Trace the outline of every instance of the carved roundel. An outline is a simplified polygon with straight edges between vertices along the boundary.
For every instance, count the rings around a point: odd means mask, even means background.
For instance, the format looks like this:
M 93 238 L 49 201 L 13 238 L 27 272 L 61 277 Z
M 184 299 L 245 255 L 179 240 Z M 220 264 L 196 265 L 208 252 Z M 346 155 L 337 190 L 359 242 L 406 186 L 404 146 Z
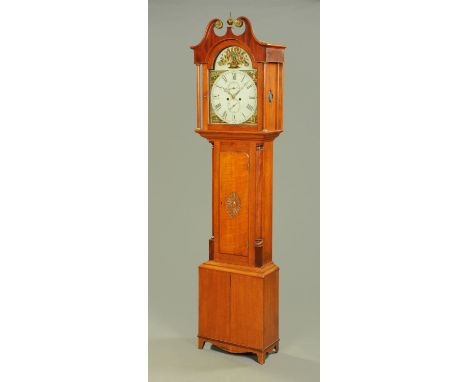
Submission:
M 232 192 L 227 195 L 226 200 L 226 207 L 228 214 L 232 217 L 234 217 L 238 215 L 240 211 L 241 205 L 241 201 L 239 196 L 236 192 Z

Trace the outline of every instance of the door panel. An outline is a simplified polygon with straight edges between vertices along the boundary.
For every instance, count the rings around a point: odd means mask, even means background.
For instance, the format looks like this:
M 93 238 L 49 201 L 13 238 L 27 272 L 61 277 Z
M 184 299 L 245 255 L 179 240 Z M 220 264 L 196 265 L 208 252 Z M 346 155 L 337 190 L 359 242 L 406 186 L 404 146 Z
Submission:
M 234 255 L 248 257 L 249 207 L 249 179 L 250 167 L 249 162 L 250 158 L 248 153 L 244 151 L 221 151 L 219 160 L 220 164 L 219 169 L 220 182 L 219 193 L 219 251 L 221 254 Z

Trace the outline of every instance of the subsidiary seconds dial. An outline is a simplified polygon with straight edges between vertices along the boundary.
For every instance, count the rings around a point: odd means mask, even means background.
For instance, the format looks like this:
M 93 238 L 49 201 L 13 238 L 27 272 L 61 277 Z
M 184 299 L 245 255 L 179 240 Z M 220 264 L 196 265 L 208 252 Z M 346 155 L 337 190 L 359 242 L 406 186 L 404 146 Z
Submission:
M 230 124 L 241 124 L 251 118 L 257 108 L 257 88 L 254 82 L 247 72 L 236 70 L 228 70 L 220 74 L 212 86 L 210 99 L 213 112 L 223 121 Z

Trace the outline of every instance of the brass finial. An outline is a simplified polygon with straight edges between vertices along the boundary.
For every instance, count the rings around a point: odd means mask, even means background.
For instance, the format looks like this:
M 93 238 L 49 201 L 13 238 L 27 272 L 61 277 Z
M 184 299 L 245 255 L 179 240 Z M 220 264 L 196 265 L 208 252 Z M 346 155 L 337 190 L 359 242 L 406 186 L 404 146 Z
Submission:
M 214 26 L 216 27 L 214 28 L 221 29 L 223 25 L 223 24 L 222 20 L 218 19 L 217 19 Z
M 234 21 L 231 16 L 231 11 L 229 17 L 227 20 L 227 24 L 231 27 L 233 25 Z
M 243 24 L 243 20 L 239 19 L 240 18 L 232 19 L 231 13 L 230 11 L 229 18 L 227 19 L 227 23 L 229 27 L 233 27 L 231 26 L 233 25 L 237 27 L 241 27 Z
M 239 18 L 236 18 L 235 22 L 234 20 L 234 25 L 237 27 L 241 27 L 243 24 L 243 20 Z

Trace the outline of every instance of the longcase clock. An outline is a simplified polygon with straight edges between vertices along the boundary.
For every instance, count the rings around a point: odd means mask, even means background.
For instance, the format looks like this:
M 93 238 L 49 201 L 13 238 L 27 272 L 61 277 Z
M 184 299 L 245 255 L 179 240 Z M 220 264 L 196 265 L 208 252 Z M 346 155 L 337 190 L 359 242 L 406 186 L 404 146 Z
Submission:
M 279 351 L 278 310 L 279 267 L 272 262 L 272 201 L 273 141 L 282 132 L 283 68 L 285 46 L 266 43 L 259 40 L 254 36 L 250 21 L 244 16 L 234 20 L 229 16 L 224 34 L 220 33 L 223 28 L 223 22 L 215 18 L 208 23 L 205 34 L 198 45 L 192 46 L 197 78 L 197 133 L 212 143 L 212 235 L 209 241 L 209 260 L 199 266 L 199 316 L 198 347 L 202 349 L 206 341 L 232 353 L 251 352 L 256 354 L 259 363 L 263 364 L 268 353 Z

